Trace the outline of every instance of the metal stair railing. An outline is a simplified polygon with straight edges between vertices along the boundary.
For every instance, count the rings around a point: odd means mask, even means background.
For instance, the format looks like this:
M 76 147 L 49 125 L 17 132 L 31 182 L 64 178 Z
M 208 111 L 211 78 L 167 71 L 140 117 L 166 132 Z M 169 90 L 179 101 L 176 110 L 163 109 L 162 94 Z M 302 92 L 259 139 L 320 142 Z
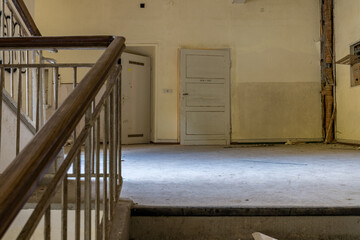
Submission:
M 26 219 L 26 223 L 19 232 L 17 239 L 52 239 L 60 225 L 61 233 L 55 238 L 68 239 L 108 239 L 116 201 L 118 200 L 122 184 L 121 170 L 120 119 L 121 107 L 120 92 L 120 75 L 121 67 L 119 59 L 125 46 L 123 37 L 103 36 L 57 37 L 42 37 L 23 0 L 0 0 L 0 90 L 5 94 L 0 94 L 0 102 L 5 98 L 17 115 L 16 126 L 16 157 L 0 176 L 0 239 L 7 237 L 6 233 L 16 217 L 23 217 L 22 210 L 28 199 L 36 198 L 32 214 Z M 44 58 L 42 53 L 45 49 L 55 52 L 61 49 L 105 49 L 104 53 L 95 64 L 86 64 L 72 63 L 60 64 L 51 59 Z M 74 73 L 73 78 L 73 90 L 59 107 L 59 84 L 58 73 L 60 68 L 72 68 Z M 44 82 L 44 70 L 52 71 L 53 92 L 52 107 L 55 111 L 47 122 L 46 120 L 44 105 L 46 105 Z M 21 151 L 20 144 L 21 135 L 20 120 L 27 120 L 37 133 L 33 139 Z M 51 165 L 56 165 L 55 171 L 45 186 L 38 187 Z M 78 69 L 83 67 L 91 68 L 82 80 L 78 82 Z M 65 158 L 60 163 L 56 163 L 58 154 L 65 149 Z M 53 222 L 53 214 L 56 210 L 61 212 L 61 220 Z M 43 220 L 43 232 L 39 238 L 40 220 Z M 2 108 L 0 103 L 0 138 L 1 134 Z M 71 138 L 72 144 L 63 148 Z M 74 214 L 74 220 L 70 220 L 70 214 Z
M 17 239 L 30 239 L 42 217 L 44 217 L 44 238 L 49 240 L 51 230 L 50 209 L 52 198 L 61 186 L 62 199 L 61 206 L 62 218 L 61 223 L 62 239 L 68 239 L 68 228 L 69 196 L 68 187 L 69 181 L 75 181 L 75 225 L 74 223 L 75 233 L 74 239 L 80 239 L 81 230 L 80 225 L 84 224 L 84 239 L 107 239 L 113 215 L 115 204 L 119 197 L 122 181 L 121 175 L 120 120 L 120 75 L 121 67 L 119 59 L 124 48 L 124 37 L 108 37 L 42 37 L 30 39 L 24 38 L 0 38 L 0 45 L 2 49 L 34 49 L 92 48 L 98 48 L 108 46 L 101 57 L 49 119 L 30 142 L 17 156 L 11 164 L 0 177 L 0 237 L 4 235 L 14 218 L 21 210 L 27 200 L 35 190 L 37 185 L 69 138 L 73 137 L 74 141 L 65 158 L 38 201 L 34 210 Z M 68 177 L 68 171 L 73 165 L 75 176 Z M 75 131 L 81 120 L 85 123 L 80 131 Z M 80 170 L 83 159 L 85 171 L 82 175 Z M 100 125 L 100 115 L 103 115 L 104 123 Z M 101 145 L 100 133 L 103 132 L 104 138 Z M 92 225 L 95 225 L 95 237 L 92 233 Z M 84 213 L 84 219 L 82 224 L 80 213 Z M 27 67 L 42 67 L 38 65 L 31 65 Z M 0 65 L 3 73 L 5 67 Z M 83 184 L 84 190 L 80 189 Z M 23 65 L 17 67 L 21 69 Z M 100 91 L 101 87 L 105 91 Z

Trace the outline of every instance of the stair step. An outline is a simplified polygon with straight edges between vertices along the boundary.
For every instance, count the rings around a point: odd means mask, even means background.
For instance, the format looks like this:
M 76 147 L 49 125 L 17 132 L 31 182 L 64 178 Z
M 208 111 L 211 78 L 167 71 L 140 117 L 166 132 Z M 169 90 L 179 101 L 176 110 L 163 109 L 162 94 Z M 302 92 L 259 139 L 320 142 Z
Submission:
M 228 207 L 169 207 L 139 206 L 135 205 L 131 212 L 130 239 L 137 240 L 143 239 L 152 240 L 172 239 L 176 240 L 181 239 L 214 240 L 216 239 L 253 240 L 253 232 L 260 232 L 277 239 L 292 240 L 316 240 L 320 239 L 333 240 L 360 240 L 360 208 L 352 207 L 323 207 L 319 208 L 299 207 L 274 208 L 260 207 L 240 208 Z

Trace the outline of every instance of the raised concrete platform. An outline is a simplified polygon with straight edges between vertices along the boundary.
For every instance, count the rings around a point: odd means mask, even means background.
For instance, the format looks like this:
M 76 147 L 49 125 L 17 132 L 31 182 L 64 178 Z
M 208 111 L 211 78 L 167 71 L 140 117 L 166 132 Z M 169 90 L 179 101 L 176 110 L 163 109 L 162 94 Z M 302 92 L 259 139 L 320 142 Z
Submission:
M 121 197 L 129 198 L 139 205 L 153 206 L 234 207 L 360 207 L 360 152 L 358 147 L 342 145 L 309 144 L 287 145 L 281 144 L 275 145 L 254 144 L 256 145 L 232 145 L 228 147 L 216 146 L 147 145 L 123 146 L 123 171 L 124 183 Z

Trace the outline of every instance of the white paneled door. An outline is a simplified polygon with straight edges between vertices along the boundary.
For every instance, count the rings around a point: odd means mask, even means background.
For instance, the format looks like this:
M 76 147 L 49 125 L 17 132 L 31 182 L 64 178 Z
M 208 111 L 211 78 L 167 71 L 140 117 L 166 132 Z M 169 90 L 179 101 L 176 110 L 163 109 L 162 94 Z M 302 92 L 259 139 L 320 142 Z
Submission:
M 230 144 L 230 53 L 229 49 L 221 50 L 205 50 L 181 49 L 181 65 L 180 96 L 181 100 L 180 113 L 180 141 L 182 145 L 225 145 Z
M 148 57 L 127 53 L 123 53 L 121 58 L 122 70 L 122 80 L 121 84 L 122 104 L 121 113 L 122 122 L 121 143 L 124 144 L 150 143 L 150 113 L 151 109 L 150 96 L 150 58 Z

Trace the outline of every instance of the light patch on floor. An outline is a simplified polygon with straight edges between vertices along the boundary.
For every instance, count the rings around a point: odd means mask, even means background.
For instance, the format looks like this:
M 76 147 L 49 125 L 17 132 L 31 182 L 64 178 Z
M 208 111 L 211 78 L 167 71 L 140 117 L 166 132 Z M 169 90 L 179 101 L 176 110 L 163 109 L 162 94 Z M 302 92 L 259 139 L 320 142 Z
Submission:
M 324 207 L 347 206 L 360 206 L 360 151 L 357 147 L 340 145 L 306 144 L 298 145 L 232 145 L 231 147 L 215 146 L 146 145 L 133 145 L 123 146 L 122 150 L 124 186 L 120 197 L 132 199 L 138 205 L 169 206 L 262 206 L 266 207 L 275 206 L 320 206 Z

